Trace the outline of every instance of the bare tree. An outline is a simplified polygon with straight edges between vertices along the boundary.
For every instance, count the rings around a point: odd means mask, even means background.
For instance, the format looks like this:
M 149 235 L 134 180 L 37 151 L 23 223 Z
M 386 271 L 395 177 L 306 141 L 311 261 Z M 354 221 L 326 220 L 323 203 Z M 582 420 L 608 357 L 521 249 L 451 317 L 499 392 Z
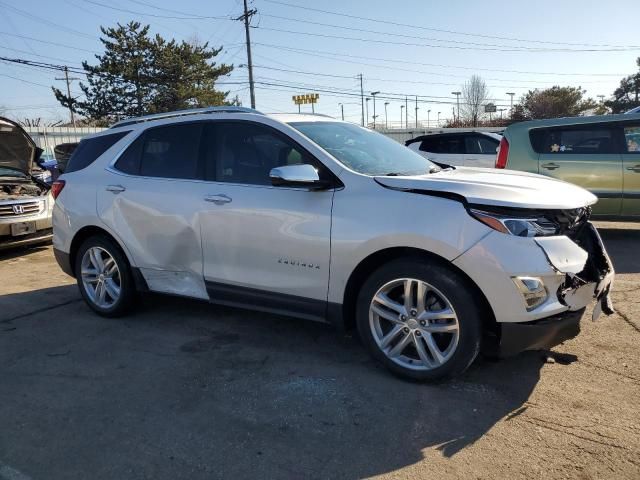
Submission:
M 474 75 L 463 85 L 462 90 L 463 104 L 461 107 L 464 117 L 467 121 L 471 122 L 472 126 L 477 126 L 482 113 L 483 105 L 489 96 L 489 91 L 486 84 L 482 78 L 478 75 Z

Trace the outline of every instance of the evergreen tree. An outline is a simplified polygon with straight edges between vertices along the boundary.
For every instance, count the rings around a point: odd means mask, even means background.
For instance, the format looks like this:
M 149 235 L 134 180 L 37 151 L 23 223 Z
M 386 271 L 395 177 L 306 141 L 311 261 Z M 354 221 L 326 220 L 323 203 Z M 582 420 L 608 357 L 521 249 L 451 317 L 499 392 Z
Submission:
M 197 106 L 222 105 L 231 103 L 227 100 L 228 92 L 217 91 L 215 84 L 219 77 L 230 74 L 234 67 L 223 64 L 217 65 L 213 60 L 222 49 L 210 49 L 207 43 L 200 45 L 194 43 L 167 41 L 159 35 L 150 38 L 148 25 L 143 26 L 136 21 L 113 28 L 100 27 L 103 34 L 102 41 L 105 51 L 103 55 L 96 55 L 98 65 L 91 65 L 86 61 L 82 62 L 88 82 L 79 84 L 85 98 L 81 100 L 67 97 L 60 89 L 52 88 L 57 100 L 65 107 L 71 107 L 74 111 L 90 119 L 107 124 L 119 118 L 169 111 Z

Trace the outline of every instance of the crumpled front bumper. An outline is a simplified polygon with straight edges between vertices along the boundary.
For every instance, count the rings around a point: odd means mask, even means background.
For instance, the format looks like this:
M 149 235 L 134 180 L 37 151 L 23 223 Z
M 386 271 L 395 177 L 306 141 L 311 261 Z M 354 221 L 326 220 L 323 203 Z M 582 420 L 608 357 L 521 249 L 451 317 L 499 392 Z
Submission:
M 589 221 L 571 239 L 566 236 L 523 238 L 492 232 L 453 262 L 472 278 L 485 295 L 493 311 L 497 324 L 496 338 L 501 354 L 508 355 L 524 350 L 550 348 L 578 334 L 580 318 L 586 306 L 596 301 L 592 318 L 596 319 L 602 312 L 609 314 L 613 312 L 609 295 L 612 287 L 615 273 L 599 234 Z M 548 293 L 547 299 L 539 306 L 529 311 L 514 283 L 513 277 L 537 277 L 543 281 Z

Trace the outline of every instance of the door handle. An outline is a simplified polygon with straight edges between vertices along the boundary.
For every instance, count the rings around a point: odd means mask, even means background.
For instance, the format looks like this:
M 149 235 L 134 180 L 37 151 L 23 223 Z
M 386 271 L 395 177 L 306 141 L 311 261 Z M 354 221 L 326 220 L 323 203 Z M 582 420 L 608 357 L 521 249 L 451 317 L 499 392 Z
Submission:
M 106 190 L 115 194 L 118 194 L 125 191 L 126 189 L 124 186 L 120 185 L 108 185 L 106 188 Z
M 479 159 L 475 158 L 468 158 L 465 160 L 476 161 Z
M 634 165 L 636 166 L 628 167 L 627 166 L 627 170 L 637 172 L 635 173 L 640 173 L 640 165 Z
M 219 205 L 230 203 L 232 200 L 230 197 L 224 194 L 218 194 L 214 195 L 208 195 L 203 199 L 207 202 L 210 202 Z
M 554 163 L 545 163 L 547 164 L 542 164 L 541 167 L 550 170 L 554 170 L 560 167 L 558 165 Z

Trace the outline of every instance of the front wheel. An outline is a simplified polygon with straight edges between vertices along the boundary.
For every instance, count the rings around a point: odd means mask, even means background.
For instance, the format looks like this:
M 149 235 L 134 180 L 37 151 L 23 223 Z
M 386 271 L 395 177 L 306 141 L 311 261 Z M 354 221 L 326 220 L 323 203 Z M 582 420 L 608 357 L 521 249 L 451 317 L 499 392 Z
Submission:
M 403 259 L 388 263 L 373 273 L 364 284 L 358 297 L 357 314 L 357 324 L 360 336 L 372 355 L 394 373 L 407 378 L 419 380 L 436 380 L 461 374 L 471 364 L 479 352 L 481 335 L 481 307 L 467 279 L 454 270 L 438 263 L 428 264 L 420 259 Z

